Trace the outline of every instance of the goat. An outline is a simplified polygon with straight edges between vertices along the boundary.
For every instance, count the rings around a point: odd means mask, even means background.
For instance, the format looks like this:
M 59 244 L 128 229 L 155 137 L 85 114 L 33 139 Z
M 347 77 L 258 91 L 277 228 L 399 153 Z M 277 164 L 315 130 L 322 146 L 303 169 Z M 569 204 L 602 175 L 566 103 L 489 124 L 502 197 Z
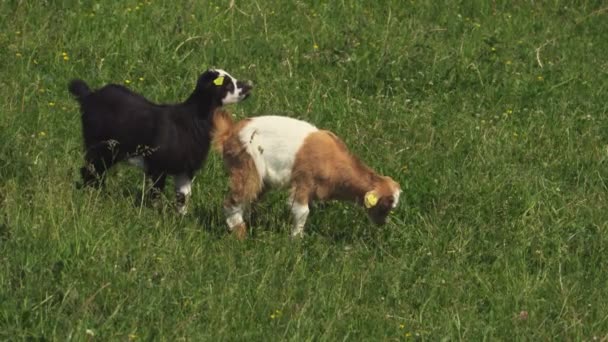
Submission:
M 304 230 L 304 226 L 309 213 L 309 204 L 314 200 L 350 200 L 364 206 L 370 219 L 377 225 L 385 224 L 389 212 L 397 206 L 401 191 L 399 184 L 389 177 L 379 175 L 350 153 L 344 143 L 332 132 L 319 129 L 307 122 L 283 116 L 263 116 L 248 118 L 235 123 L 228 112 L 218 110 L 214 115 L 214 128 L 212 132 L 214 148 L 221 152 L 230 177 L 230 192 L 224 202 L 224 210 L 229 230 L 234 233 L 238 239 L 245 239 L 247 232 L 247 227 L 242 218 L 245 206 L 254 201 L 264 188 L 277 187 L 290 187 L 289 203 L 293 218 L 292 237 L 302 237 Z
M 121 85 L 109 84 L 97 90 L 93 91 L 84 81 L 77 79 L 71 81 L 68 88 L 80 104 L 85 153 L 85 166 L 80 169 L 83 185 L 98 186 L 103 184 L 105 172 L 117 162 L 126 161 L 143 169 L 152 182 L 152 196 L 158 196 L 164 188 L 167 174 L 175 177 L 176 200 L 178 212 L 185 214 L 187 198 L 191 192 L 191 185 L 195 172 L 199 170 L 207 157 L 211 141 L 212 113 L 221 106 L 242 101 L 249 96 L 252 86 L 235 79 L 223 70 L 209 69 L 200 75 L 193 93 L 184 102 L 177 104 L 155 104 L 138 94 Z

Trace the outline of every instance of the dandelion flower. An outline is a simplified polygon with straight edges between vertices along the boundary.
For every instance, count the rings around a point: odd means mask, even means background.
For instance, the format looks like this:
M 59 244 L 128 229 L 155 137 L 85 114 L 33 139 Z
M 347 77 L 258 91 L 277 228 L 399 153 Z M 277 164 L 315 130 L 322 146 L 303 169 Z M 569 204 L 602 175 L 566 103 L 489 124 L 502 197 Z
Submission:
M 139 81 L 144 81 L 144 77 L 139 77 Z
M 313 49 L 318 50 L 319 48 L 319 47 L 316 43 L 313 45 Z
M 62 56 L 67 56 L 68 55 L 67 52 L 62 52 Z
M 55 104 L 54 102 L 49 102 L 48 105 L 52 107 L 56 105 Z
M 123 82 L 125 82 L 125 84 L 130 84 L 131 82 L 131 80 L 127 79 Z
M 67 56 L 63 56 L 63 60 L 65 61 L 69 61 L 69 56 L 65 55 Z

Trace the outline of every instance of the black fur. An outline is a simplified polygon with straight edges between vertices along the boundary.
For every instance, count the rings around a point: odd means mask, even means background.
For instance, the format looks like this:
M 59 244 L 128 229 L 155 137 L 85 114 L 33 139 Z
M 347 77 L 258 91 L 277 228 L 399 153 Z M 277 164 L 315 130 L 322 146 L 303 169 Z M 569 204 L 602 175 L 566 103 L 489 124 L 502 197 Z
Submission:
M 83 138 L 86 150 L 85 157 L 85 166 L 81 168 L 81 174 L 85 185 L 99 185 L 105 172 L 114 164 L 132 157 L 143 157 L 145 164 L 144 170 L 153 181 L 153 187 L 162 192 L 167 175 L 185 175 L 191 180 L 197 170 L 200 169 L 208 154 L 213 111 L 223 105 L 222 99 L 239 89 L 242 100 L 248 96 L 251 87 L 239 81 L 232 82 L 232 78 L 226 74 L 223 83 L 219 85 L 214 82 L 220 74 L 217 70 L 208 70 L 199 77 L 195 90 L 182 104 L 155 104 L 138 94 L 121 85 L 109 84 L 93 92 L 83 80 L 72 80 L 68 88 L 81 105 Z

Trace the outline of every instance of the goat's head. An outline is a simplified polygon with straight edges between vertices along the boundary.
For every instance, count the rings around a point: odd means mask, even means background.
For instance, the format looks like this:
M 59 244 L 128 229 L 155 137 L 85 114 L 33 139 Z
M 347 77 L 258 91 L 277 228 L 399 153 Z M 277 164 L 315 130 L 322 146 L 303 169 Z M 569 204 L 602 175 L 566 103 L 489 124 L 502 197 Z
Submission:
M 197 89 L 206 93 L 210 93 L 214 102 L 220 106 L 239 102 L 247 98 L 250 94 L 252 86 L 249 82 L 243 82 L 236 79 L 225 71 L 220 69 L 209 69 L 200 76 L 197 85 Z
M 397 207 L 401 191 L 400 185 L 389 177 L 381 177 L 381 181 L 374 187 L 374 189 L 367 192 L 364 197 L 363 202 L 369 217 L 375 224 L 380 225 L 385 224 L 388 216 L 393 209 Z

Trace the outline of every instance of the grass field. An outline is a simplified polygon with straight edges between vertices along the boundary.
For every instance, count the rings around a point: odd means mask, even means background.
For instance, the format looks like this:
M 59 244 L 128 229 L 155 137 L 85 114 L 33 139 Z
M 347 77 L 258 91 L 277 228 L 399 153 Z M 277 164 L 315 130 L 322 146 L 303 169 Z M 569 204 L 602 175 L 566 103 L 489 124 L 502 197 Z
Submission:
M 356 340 L 608 340 L 608 38 L 608 9 L 604 1 L 339 1 L 219 1 L 5 1 L 0 1 L 0 321 L 0 340 L 167 340 L 257 340 Z M 336 132 L 369 166 L 399 181 L 404 191 L 400 206 L 385 228 L 372 227 L 362 209 L 343 202 L 314 206 L 303 241 L 289 240 L 289 211 L 284 204 L 285 194 L 272 193 L 254 207 L 252 234 L 244 243 L 226 234 L 221 206 L 228 182 L 219 156 L 213 153 L 195 181 L 189 215 L 181 217 L 174 213 L 172 183 L 168 184 L 160 209 L 140 203 L 144 179 L 141 171 L 123 165 L 111 171 L 105 190 L 75 189 L 83 156 L 79 112 L 66 87 L 69 79 L 79 76 L 95 87 L 112 82 L 125 84 L 157 102 L 178 102 L 191 93 L 198 75 L 208 67 L 218 67 L 257 84 L 251 99 L 229 108 L 240 118 L 271 113 L 297 117 Z

